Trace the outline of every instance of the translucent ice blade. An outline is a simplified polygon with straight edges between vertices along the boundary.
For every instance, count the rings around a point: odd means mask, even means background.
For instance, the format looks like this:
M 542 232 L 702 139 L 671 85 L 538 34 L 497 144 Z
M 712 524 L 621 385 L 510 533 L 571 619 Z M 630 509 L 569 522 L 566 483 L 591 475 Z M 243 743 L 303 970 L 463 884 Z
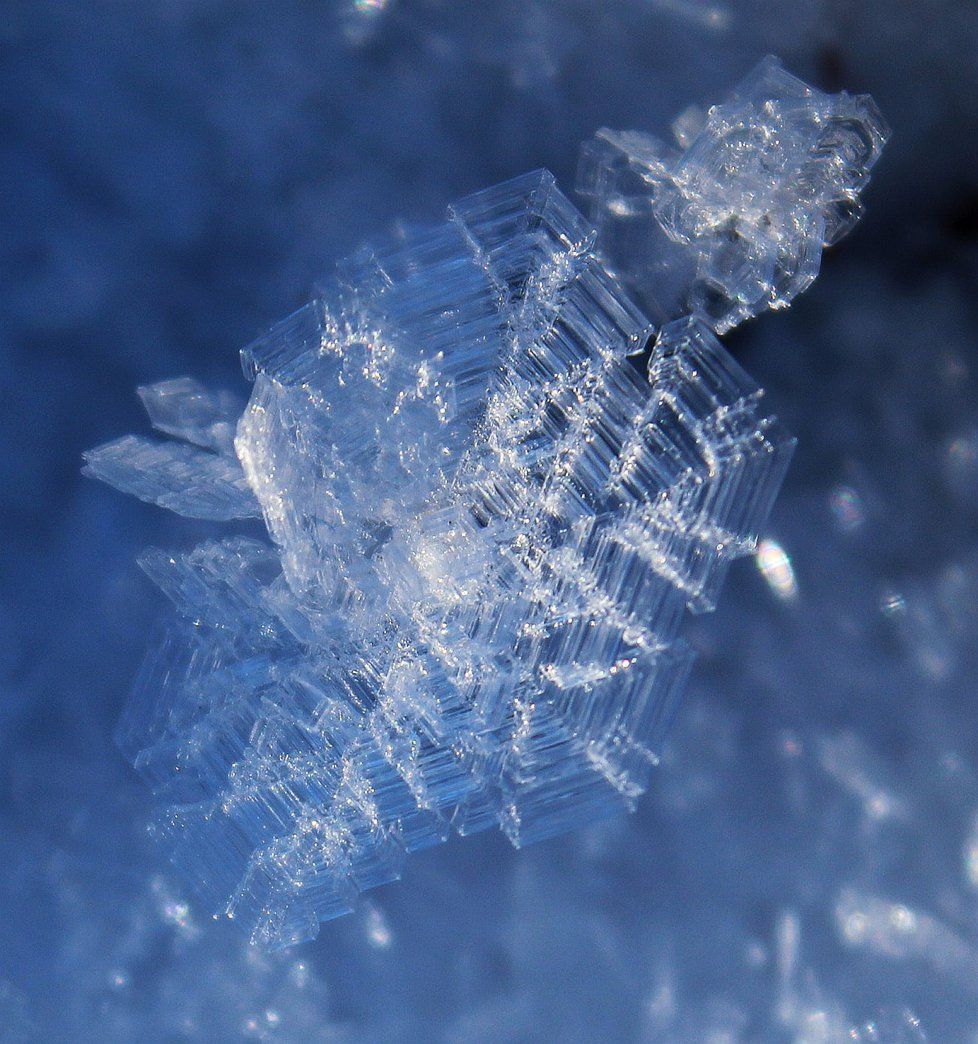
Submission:
M 85 453 L 84 473 L 107 483 L 142 500 L 174 511 L 187 517 L 221 521 L 258 516 L 260 509 L 237 461 L 185 444 L 173 442 L 157 442 L 134 436 L 126 436 Z

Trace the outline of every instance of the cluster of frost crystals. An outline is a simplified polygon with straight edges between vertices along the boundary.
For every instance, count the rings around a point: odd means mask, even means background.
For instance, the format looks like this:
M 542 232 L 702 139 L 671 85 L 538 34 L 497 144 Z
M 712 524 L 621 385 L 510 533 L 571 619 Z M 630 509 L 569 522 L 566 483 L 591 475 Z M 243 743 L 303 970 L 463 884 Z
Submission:
M 163 802 L 155 830 L 211 908 L 241 922 L 257 941 L 281 946 L 316 935 L 319 922 L 350 910 L 361 892 L 399 877 L 404 854 L 445 840 L 452 826 L 462 835 L 498 826 L 517 847 L 632 806 L 645 787 L 691 660 L 679 633 L 684 607 L 711 609 L 729 561 L 754 549 L 794 444 L 762 410 L 762 393 L 696 316 L 662 326 L 649 353 L 652 329 L 594 252 L 595 233 L 545 172 L 536 172 L 464 199 L 449 209 L 446 222 L 366 251 L 341 264 L 329 289 L 241 353 L 254 390 L 230 437 L 236 404 L 186 380 L 168 381 L 140 392 L 155 427 L 180 441 L 121 439 L 88 455 L 89 472 L 147 500 L 205 519 L 263 515 L 271 542 L 238 535 L 205 543 L 185 555 L 149 550 L 140 564 L 175 604 L 181 619 L 152 651 L 119 731 L 120 743 Z
M 860 194 L 890 132 L 870 96 L 821 93 L 785 71 L 777 59 L 769 56 L 757 65 L 724 102 L 703 112 L 691 106 L 672 125 L 678 148 L 642 132 L 602 130 L 583 146 L 578 187 L 600 232 L 600 244 L 629 286 L 657 321 L 697 310 L 721 333 L 768 308 L 784 308 L 817 277 L 823 247 L 835 243 L 851 229 L 861 214 Z

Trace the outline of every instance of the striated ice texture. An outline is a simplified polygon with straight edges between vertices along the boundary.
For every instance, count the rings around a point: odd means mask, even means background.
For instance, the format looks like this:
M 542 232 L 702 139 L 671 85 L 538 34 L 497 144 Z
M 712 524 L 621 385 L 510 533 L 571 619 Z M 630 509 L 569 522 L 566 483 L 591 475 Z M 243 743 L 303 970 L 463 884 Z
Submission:
M 154 426 L 183 442 L 125 439 L 88 454 L 88 472 L 144 499 L 205 519 L 247 516 L 259 504 L 271 542 L 242 536 L 207 542 L 188 553 L 145 552 L 140 564 L 177 608 L 178 620 L 151 651 L 117 735 L 122 746 L 163 804 L 154 829 L 212 910 L 226 914 L 273 947 L 313 937 L 319 922 L 351 910 L 361 892 L 399 877 L 405 853 L 496 826 L 518 847 L 631 807 L 646 787 L 692 659 L 679 634 L 684 609 L 711 610 L 730 560 L 753 551 L 794 445 L 763 408 L 762 394 L 698 316 L 684 316 L 654 331 L 594 250 L 595 232 L 542 170 L 469 197 L 451 207 L 443 223 L 363 251 L 340 265 L 328 290 L 241 352 L 254 391 L 229 442 L 234 403 L 180 379 L 140 390 Z
M 787 73 L 778 60 L 770 56 L 759 63 L 723 103 L 703 112 L 692 106 L 672 124 L 677 148 L 643 132 L 602 130 L 582 148 L 578 188 L 600 233 L 600 246 L 655 320 L 665 320 L 696 310 L 720 333 L 768 308 L 784 308 L 818 276 L 822 248 L 835 243 L 851 230 L 862 212 L 859 198 L 890 131 L 869 95 L 825 94 Z

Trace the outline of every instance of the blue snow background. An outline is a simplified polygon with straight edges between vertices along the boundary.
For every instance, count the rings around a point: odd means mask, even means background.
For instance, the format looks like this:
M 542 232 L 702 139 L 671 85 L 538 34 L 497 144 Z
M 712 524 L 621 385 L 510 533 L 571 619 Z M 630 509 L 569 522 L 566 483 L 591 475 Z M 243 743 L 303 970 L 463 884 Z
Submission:
M 0 1041 L 970 1041 L 978 1035 L 978 469 L 978 8 L 958 0 L 795 0 L 385 0 L 87 0 L 3 0 L 0 20 Z M 414 858 L 403 882 L 380 890 L 353 916 L 325 925 L 317 942 L 269 959 L 193 907 L 143 834 L 149 799 L 112 744 L 111 733 L 161 604 L 133 561 L 143 546 L 188 547 L 209 531 L 82 479 L 81 451 L 144 425 L 134 386 L 182 373 L 244 392 L 237 348 L 302 302 L 332 262 L 395 221 L 435 219 L 451 198 L 541 165 L 572 189 L 578 144 L 602 125 L 663 133 L 686 104 L 713 100 L 770 52 L 818 87 L 872 92 L 895 132 L 867 194 L 867 218 L 825 261 L 819 281 L 788 313 L 761 317 L 727 340 L 801 442 L 769 533 L 792 563 L 794 594 L 779 593 L 749 560 L 736 566 L 717 613 L 693 621 L 699 664 L 659 778 L 635 815 L 516 854 L 500 836 L 478 836 Z

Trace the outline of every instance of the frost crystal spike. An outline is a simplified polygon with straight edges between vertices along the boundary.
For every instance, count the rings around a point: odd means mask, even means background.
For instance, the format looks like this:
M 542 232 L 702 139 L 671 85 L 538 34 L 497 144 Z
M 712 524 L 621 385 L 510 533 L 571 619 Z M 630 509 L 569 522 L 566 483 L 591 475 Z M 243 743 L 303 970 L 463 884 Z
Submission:
M 890 132 L 871 97 L 821 93 L 785 71 L 776 58 L 767 57 L 738 86 L 727 100 L 704 113 L 691 106 L 672 125 L 678 149 L 642 132 L 602 130 L 582 148 L 578 189 L 588 202 L 588 213 L 600 232 L 599 243 L 623 280 L 657 322 L 696 310 L 720 333 L 768 308 L 784 308 L 818 276 L 822 248 L 836 242 L 851 230 L 862 212 L 859 196 Z
M 715 339 L 716 313 L 679 315 L 656 330 L 611 273 L 590 226 L 542 171 L 470 196 L 449 209 L 445 222 L 362 252 L 339 266 L 329 289 L 241 352 L 253 393 L 245 408 L 184 378 L 140 390 L 153 425 L 179 442 L 125 438 L 88 454 L 88 472 L 130 493 L 194 517 L 226 520 L 262 514 L 269 541 L 232 536 L 178 555 L 149 550 L 140 564 L 177 607 L 176 618 L 149 653 L 118 731 L 119 745 L 160 797 L 155 831 L 211 909 L 235 919 L 259 942 L 279 947 L 315 936 L 320 922 L 350 910 L 361 892 L 399 877 L 405 853 L 496 826 L 518 847 L 632 806 L 645 788 L 691 661 L 679 633 L 685 608 L 711 610 L 730 560 L 753 551 L 794 445 L 763 407 L 762 393 Z M 709 155 L 671 175 L 673 228 L 707 227 L 720 198 L 753 229 L 757 223 L 742 177 L 705 178 Z M 766 183 L 803 238 L 822 242 L 839 198 L 813 176 L 791 184 L 773 173 Z M 738 95 L 744 169 L 770 168 L 768 132 L 754 131 L 756 93 L 787 82 L 777 66 L 765 65 Z M 800 85 L 781 107 L 762 106 L 762 122 L 783 109 L 794 128 L 826 121 L 824 97 Z M 696 155 L 709 154 L 732 117 L 725 108 L 711 113 Z M 805 140 L 844 181 L 863 160 L 842 160 Z M 714 234 L 704 230 L 696 264 L 714 255 Z M 795 248 L 774 250 L 779 265 Z

